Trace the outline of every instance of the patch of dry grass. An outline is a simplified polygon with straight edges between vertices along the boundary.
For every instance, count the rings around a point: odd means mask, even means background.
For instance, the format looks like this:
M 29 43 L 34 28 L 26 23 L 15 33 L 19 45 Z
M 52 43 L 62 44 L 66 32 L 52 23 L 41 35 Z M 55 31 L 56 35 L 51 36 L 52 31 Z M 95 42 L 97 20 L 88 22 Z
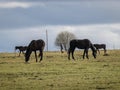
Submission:
M 101 52 L 101 54 L 97 56 L 97 60 L 93 58 L 91 52 L 89 52 L 89 56 L 90 58 L 88 61 L 87 59 L 83 60 L 81 55 L 84 52 L 80 51 L 75 52 L 75 56 L 76 60 L 69 60 L 67 59 L 67 55 L 66 53 L 62 54 L 59 52 L 44 52 L 44 58 L 42 62 L 40 63 L 41 62 L 36 63 L 35 60 L 34 54 L 33 53 L 31 57 L 29 63 L 26 64 L 24 60 L 24 56 L 19 57 L 15 57 L 15 54 L 11 53 L 0 53 L 0 90 L 17 90 L 21 89 L 26 90 L 72 90 L 119 90 L 120 88 L 120 50 L 110 50 L 107 52 L 109 56 L 104 56 L 103 52 Z

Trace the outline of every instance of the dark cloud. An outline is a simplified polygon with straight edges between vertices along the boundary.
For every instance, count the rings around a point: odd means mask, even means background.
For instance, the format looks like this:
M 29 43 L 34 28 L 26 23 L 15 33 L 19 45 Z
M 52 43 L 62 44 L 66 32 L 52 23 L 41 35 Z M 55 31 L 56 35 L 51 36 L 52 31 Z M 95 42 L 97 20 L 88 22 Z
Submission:
M 94 0 L 90 1 L 88 0 L 82 1 L 84 0 L 70 0 L 74 2 L 71 2 L 67 0 L 62 0 L 63 2 L 61 2 L 57 0 L 52 0 L 53 2 L 47 2 L 51 0 L 13 0 L 12 1 L 33 2 L 38 2 L 38 3 L 34 5 L 27 8 L 22 8 L 18 7 L 14 8 L 0 8 L 0 30 L 8 29 L 13 28 L 32 27 L 42 25 L 73 25 L 90 24 L 94 24 L 113 23 L 119 23 L 120 21 L 120 9 L 119 11 L 120 6 L 120 2 L 118 1 L 110 1 L 106 0 L 102 1 Z M 44 2 L 41 7 L 40 1 Z M 7 0 L 5 1 L 9 1 L 11 0 Z M 66 2 L 64 3 L 64 1 L 68 1 Z M 58 2 L 55 2 L 56 1 Z

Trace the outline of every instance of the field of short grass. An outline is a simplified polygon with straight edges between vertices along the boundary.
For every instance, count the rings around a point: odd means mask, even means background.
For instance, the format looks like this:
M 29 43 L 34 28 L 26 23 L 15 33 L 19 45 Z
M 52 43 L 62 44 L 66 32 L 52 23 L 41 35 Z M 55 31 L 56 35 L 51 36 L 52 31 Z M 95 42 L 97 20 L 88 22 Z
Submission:
M 110 50 L 107 52 L 109 56 L 103 56 L 103 51 L 101 51 L 101 54 L 97 56 L 97 59 L 94 59 L 91 54 L 91 52 L 89 52 L 89 56 L 90 60 L 86 59 L 83 60 L 81 54 L 82 56 L 83 51 L 79 51 L 75 52 L 75 56 L 76 60 L 69 60 L 67 59 L 67 55 L 66 53 L 62 54 L 59 52 L 44 52 L 44 57 L 42 62 L 37 62 L 36 64 L 35 60 L 34 53 L 32 55 L 29 61 L 29 63 L 25 63 L 23 54 L 21 57 L 15 57 L 15 53 L 0 53 L 0 90 L 120 90 L 120 50 Z

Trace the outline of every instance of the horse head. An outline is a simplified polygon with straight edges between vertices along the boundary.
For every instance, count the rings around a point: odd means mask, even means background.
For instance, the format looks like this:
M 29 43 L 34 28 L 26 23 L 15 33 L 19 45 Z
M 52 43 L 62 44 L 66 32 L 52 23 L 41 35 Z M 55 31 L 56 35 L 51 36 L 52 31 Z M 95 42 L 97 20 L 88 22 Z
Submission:
M 30 57 L 31 52 L 28 48 L 25 54 L 25 62 L 28 62 Z

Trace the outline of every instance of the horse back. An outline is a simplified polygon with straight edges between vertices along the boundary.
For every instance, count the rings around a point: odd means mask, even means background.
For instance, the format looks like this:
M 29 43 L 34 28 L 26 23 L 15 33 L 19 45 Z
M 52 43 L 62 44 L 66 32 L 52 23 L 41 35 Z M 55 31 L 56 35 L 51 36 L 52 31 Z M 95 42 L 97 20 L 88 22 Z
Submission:
M 70 47 L 76 47 L 80 49 L 90 48 L 91 44 L 90 40 L 86 39 L 73 39 L 75 40 L 71 40 L 70 43 Z
M 45 42 L 44 41 L 40 39 L 41 40 L 32 40 L 28 47 L 29 48 L 33 51 L 38 50 L 43 50 L 45 45 Z
M 36 43 L 37 45 L 36 46 L 38 49 L 42 49 L 43 50 L 45 46 L 45 42 L 44 41 L 40 39 L 41 40 L 37 40 Z
M 94 44 L 94 46 L 98 49 L 106 48 L 106 44 Z

